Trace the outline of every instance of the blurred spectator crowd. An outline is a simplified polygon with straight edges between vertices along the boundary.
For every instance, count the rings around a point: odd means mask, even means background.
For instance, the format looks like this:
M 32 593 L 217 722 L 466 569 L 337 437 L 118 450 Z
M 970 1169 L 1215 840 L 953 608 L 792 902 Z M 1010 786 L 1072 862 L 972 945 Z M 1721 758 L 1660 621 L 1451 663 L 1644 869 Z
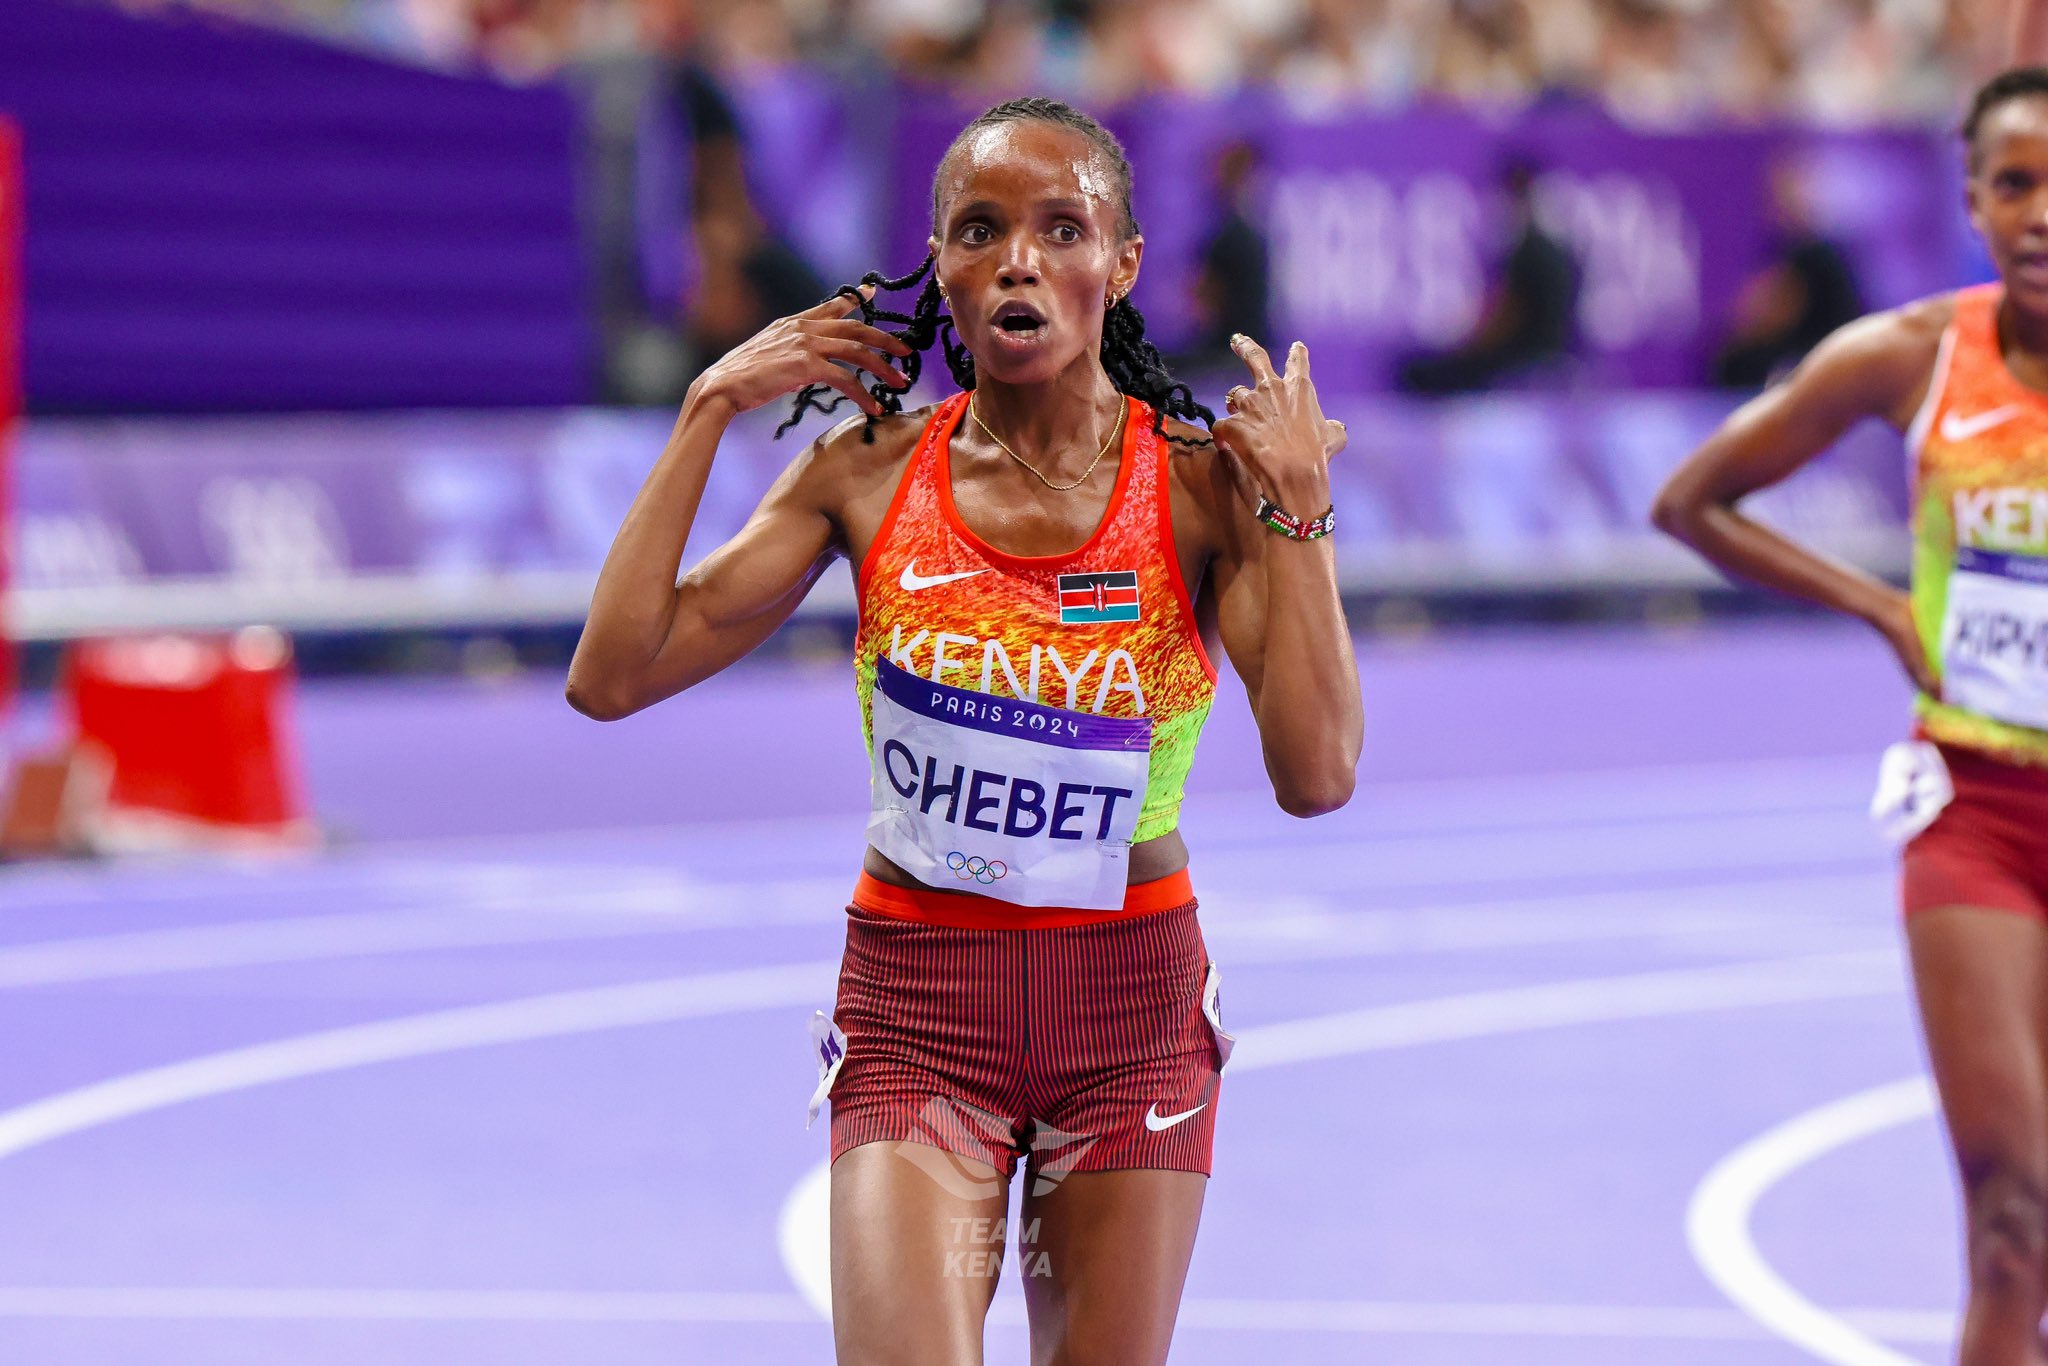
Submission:
M 1159 91 L 1213 94 L 1251 83 L 1272 84 L 1308 113 L 1324 107 L 1404 104 L 1435 98 L 1511 111 L 1547 97 L 1594 97 L 1624 121 L 1648 128 L 1782 118 L 1832 125 L 1951 120 L 1972 86 L 1999 65 L 2009 0 L 117 0 L 132 10 L 197 9 L 294 28 L 431 66 L 486 67 L 514 80 L 534 80 L 588 61 L 686 49 L 713 71 L 740 77 L 796 62 L 899 74 L 957 88 L 970 97 L 1002 97 L 1027 88 L 1062 93 L 1096 106 Z

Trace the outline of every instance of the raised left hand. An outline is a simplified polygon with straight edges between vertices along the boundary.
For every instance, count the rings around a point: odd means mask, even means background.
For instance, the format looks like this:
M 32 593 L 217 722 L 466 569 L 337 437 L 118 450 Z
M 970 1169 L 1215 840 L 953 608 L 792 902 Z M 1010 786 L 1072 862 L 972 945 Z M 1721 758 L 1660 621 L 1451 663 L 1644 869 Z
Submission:
M 1242 333 L 1232 339 L 1232 348 L 1251 372 L 1253 384 L 1233 387 L 1226 395 L 1227 416 L 1213 425 L 1212 435 L 1252 497 L 1262 494 L 1285 510 L 1303 518 L 1316 518 L 1330 506 L 1328 464 L 1347 442 L 1345 424 L 1324 418 L 1312 380 L 1307 347 L 1299 341 L 1290 346 L 1284 371 L 1276 372 L 1265 349 Z

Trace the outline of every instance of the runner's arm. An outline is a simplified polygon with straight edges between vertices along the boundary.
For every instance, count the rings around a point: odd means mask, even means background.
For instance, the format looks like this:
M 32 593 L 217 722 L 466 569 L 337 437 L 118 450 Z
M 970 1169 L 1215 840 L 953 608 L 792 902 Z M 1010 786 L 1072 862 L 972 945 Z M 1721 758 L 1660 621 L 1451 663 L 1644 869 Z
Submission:
M 818 447 L 808 448 L 778 477 L 743 528 L 677 581 L 676 574 L 723 423 L 686 405 L 674 435 L 623 524 L 605 564 L 567 678 L 570 705 L 594 719 L 615 720 L 692 686 L 746 655 L 786 620 L 831 560 L 838 537 L 810 473 L 818 465 Z
M 678 582 L 677 573 L 719 443 L 733 417 L 810 383 L 830 384 L 871 415 L 881 411 L 847 364 L 907 388 L 907 379 L 881 356 L 909 352 L 897 339 L 845 316 L 854 304 L 837 297 L 803 314 L 779 320 L 708 370 L 693 384 L 666 446 L 636 497 L 600 571 L 586 625 L 570 666 L 566 689 L 569 704 L 594 719 L 615 720 L 698 683 L 734 662 L 763 641 L 800 602 L 839 546 L 835 482 L 826 470 L 847 434 L 845 427 L 809 448 L 778 478 L 744 528 Z
M 1861 418 L 1881 417 L 1904 429 L 1927 386 L 1944 317 L 1937 307 L 1923 304 L 1854 321 L 1827 338 L 1782 382 L 1737 409 L 1670 477 L 1655 500 L 1651 518 L 1660 529 L 1691 546 L 1726 573 L 1863 620 L 1885 635 L 1918 685 L 1933 692 L 1935 681 L 1921 654 L 1907 596 L 1873 576 L 1814 551 L 1744 514 L 1739 505 L 1748 495 L 1783 480 L 1821 454 Z
M 1277 801 L 1290 814 L 1306 817 L 1332 811 L 1350 799 L 1362 744 L 1363 714 L 1356 662 L 1339 592 L 1332 538 L 1300 542 L 1275 534 L 1252 515 L 1251 489 L 1263 491 L 1282 507 L 1312 519 L 1330 505 L 1328 461 L 1342 445 L 1342 426 L 1325 423 L 1309 379 L 1306 347 L 1292 349 L 1285 374 L 1276 374 L 1265 352 L 1246 338 L 1236 344 L 1256 380 L 1214 430 L 1219 448 L 1211 468 L 1211 508 L 1219 549 L 1210 569 L 1215 579 L 1218 633 L 1229 659 L 1246 686 Z

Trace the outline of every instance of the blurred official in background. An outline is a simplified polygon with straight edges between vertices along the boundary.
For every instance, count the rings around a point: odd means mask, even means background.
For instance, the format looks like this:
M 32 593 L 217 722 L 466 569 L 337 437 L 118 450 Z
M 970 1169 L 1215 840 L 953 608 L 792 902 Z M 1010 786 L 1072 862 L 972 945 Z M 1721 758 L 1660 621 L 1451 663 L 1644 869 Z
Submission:
M 1530 161 L 1518 159 L 1507 162 L 1499 182 L 1507 207 L 1510 244 L 1488 293 L 1481 317 L 1466 339 L 1450 352 L 1416 355 L 1402 366 L 1400 386 L 1412 394 L 1441 395 L 1485 389 L 1512 382 L 1538 382 L 1557 375 L 1572 355 L 1581 272 L 1568 246 L 1545 230 L 1536 215 L 1534 197 L 1538 168 Z

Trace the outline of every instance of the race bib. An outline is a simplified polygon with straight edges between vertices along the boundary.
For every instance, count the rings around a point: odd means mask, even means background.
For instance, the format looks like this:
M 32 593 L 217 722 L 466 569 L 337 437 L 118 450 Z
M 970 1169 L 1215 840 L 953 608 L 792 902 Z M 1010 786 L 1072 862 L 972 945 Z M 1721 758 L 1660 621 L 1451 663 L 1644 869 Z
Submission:
M 872 701 L 871 812 L 867 834 L 873 847 L 927 885 L 955 887 L 1020 905 L 1116 909 L 1124 903 L 1129 852 L 1150 774 L 1151 721 L 1094 715 L 960 689 L 922 679 L 879 657 Z
M 1931 825 L 1954 797 L 1952 782 L 1943 758 L 1937 746 L 1925 741 L 1900 741 L 1888 747 L 1882 756 L 1878 783 L 1870 807 L 1870 816 L 1891 843 L 1903 845 Z
M 819 1078 L 809 1103 L 806 1124 L 807 1131 L 813 1124 L 829 1095 L 831 1087 L 844 1064 L 846 1055 L 846 1036 L 833 1019 L 822 1011 L 814 1011 L 809 1027 L 811 1041 L 819 1072 Z
M 1207 966 L 1207 973 L 1202 995 L 1202 1011 L 1210 1026 L 1217 1048 L 1219 1078 L 1226 1069 L 1236 1041 L 1234 1035 L 1223 1027 L 1220 1008 L 1220 969 L 1212 960 Z
M 2012 724 L 2048 730 L 2048 557 L 2004 553 L 1965 547 L 1957 551 L 1942 631 L 1943 701 Z

